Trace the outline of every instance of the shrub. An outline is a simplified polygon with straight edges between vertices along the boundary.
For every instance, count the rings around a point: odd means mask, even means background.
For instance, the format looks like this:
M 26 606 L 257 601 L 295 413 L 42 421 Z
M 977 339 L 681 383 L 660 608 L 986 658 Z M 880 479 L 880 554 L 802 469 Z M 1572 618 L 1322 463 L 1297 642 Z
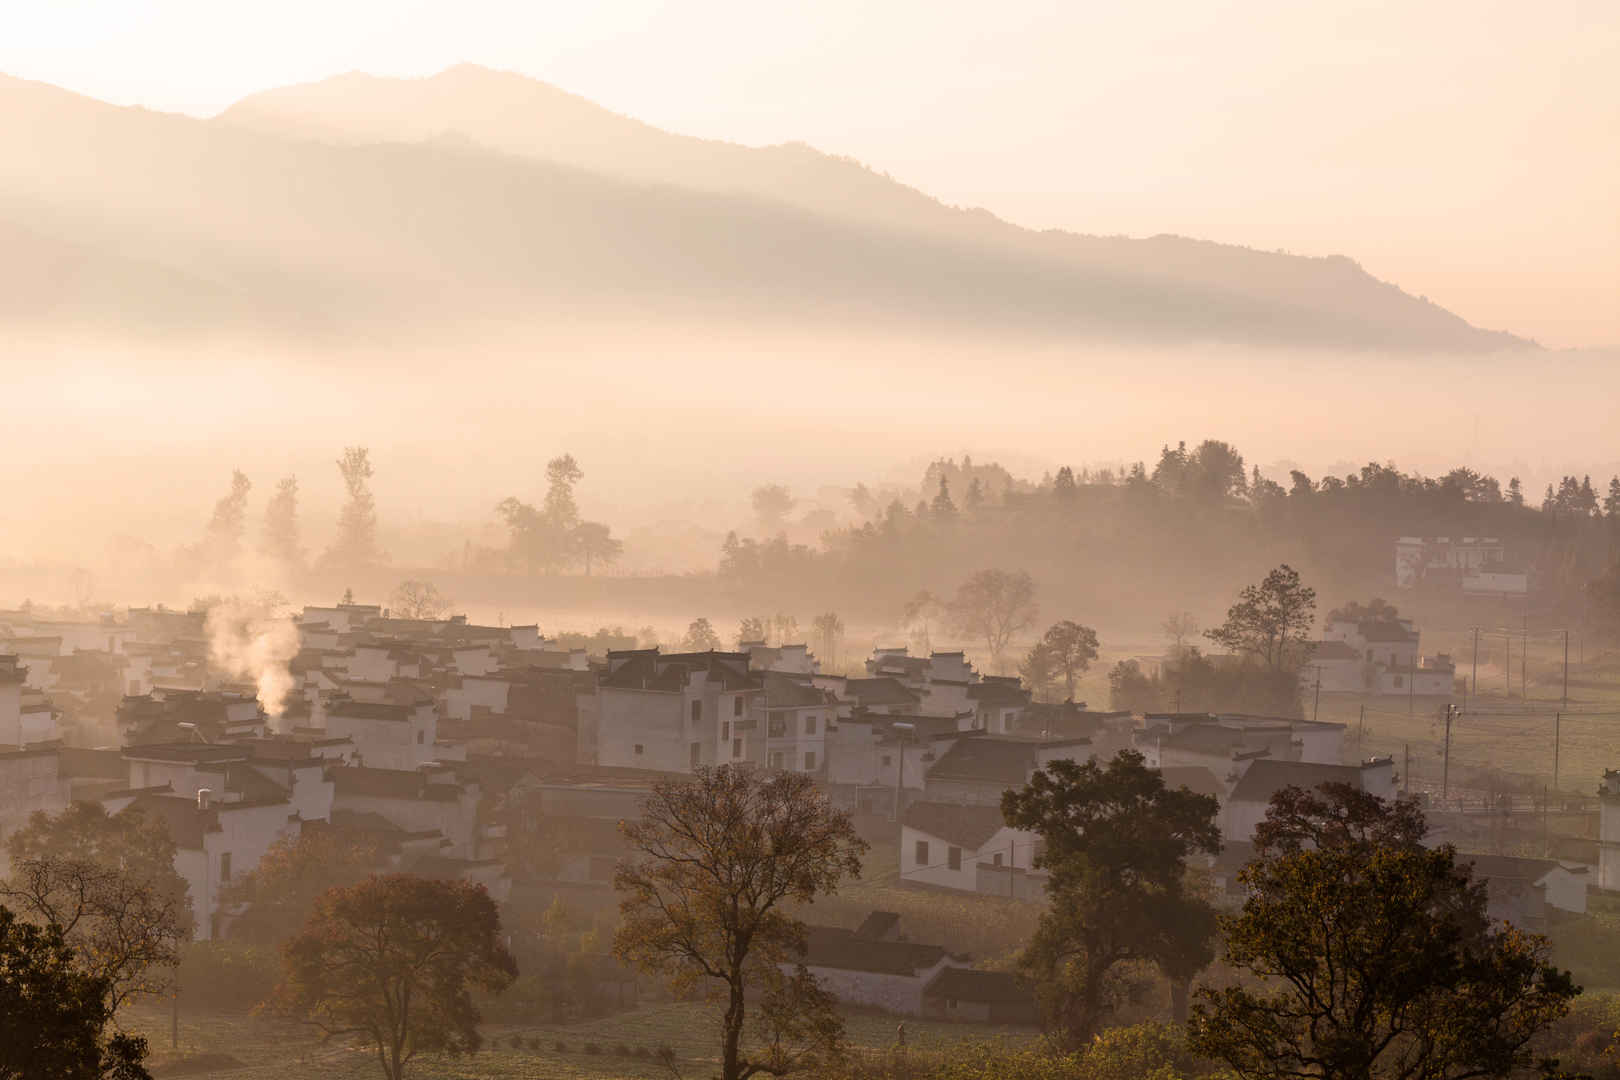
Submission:
M 654 1049 L 654 1055 L 661 1063 L 670 1064 L 677 1060 L 677 1056 L 673 1047 L 667 1043 L 661 1043 Z
M 584 1044 L 584 1053 L 591 1055 L 596 1055 L 601 1053 L 601 1047 L 596 1042 L 588 1042 Z
M 568 1044 L 564 1041 L 558 1040 L 553 1043 L 553 1050 L 557 1053 L 564 1053 L 568 1052 Z
M 527 1045 L 528 1049 L 532 1051 L 539 1051 L 542 1047 L 542 1040 L 536 1036 L 528 1040 Z

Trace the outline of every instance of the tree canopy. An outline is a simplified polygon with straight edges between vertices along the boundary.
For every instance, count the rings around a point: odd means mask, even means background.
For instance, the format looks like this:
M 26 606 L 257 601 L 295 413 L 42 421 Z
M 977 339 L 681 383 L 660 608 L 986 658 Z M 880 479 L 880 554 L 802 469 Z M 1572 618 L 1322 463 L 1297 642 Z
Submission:
M 1260 583 L 1245 586 L 1221 626 L 1204 632 L 1207 638 L 1235 653 L 1252 656 L 1272 671 L 1289 670 L 1304 662 L 1305 656 L 1304 643 L 1313 623 L 1315 608 L 1315 591 L 1303 584 L 1297 571 L 1283 563 L 1268 573 Z
M 1128 989 L 1119 969 L 1129 961 L 1148 961 L 1182 985 L 1213 959 L 1214 911 L 1185 880 L 1188 856 L 1220 850 L 1216 799 L 1165 785 L 1159 770 L 1148 768 L 1142 755 L 1127 749 L 1105 764 L 1057 760 L 1036 771 L 1024 788 L 1003 794 L 1002 812 L 1008 825 L 1036 832 L 1044 843 L 1036 864 L 1049 870 L 1049 906 L 1019 962 L 1033 977 L 1048 1031 L 1066 1046 L 1087 1044 Z
M 1533 1065 L 1532 1039 L 1566 1011 L 1578 991 L 1567 973 L 1549 964 L 1547 940 L 1488 918 L 1485 882 L 1474 879 L 1449 846 L 1423 847 L 1426 822 L 1414 801 L 1386 802 L 1344 784 L 1329 784 L 1310 794 L 1294 787 L 1278 792 L 1255 838 L 1256 858 L 1239 875 L 1249 895 L 1240 914 L 1224 923 L 1226 962 L 1253 979 L 1223 988 L 1202 988 L 1191 1021 L 1191 1047 L 1226 1064 L 1245 1080 L 1351 1077 L 1385 1080 L 1463 1080 L 1504 1077 Z
M 960 585 L 947 609 L 953 626 L 961 633 L 970 634 L 982 641 L 995 664 L 1000 667 L 1008 644 L 1015 634 L 1034 625 L 1039 609 L 1035 599 L 1035 585 L 1030 575 L 1023 571 L 1011 572 L 998 569 L 986 569 L 978 572 Z
M 11 874 L 0 884 L 0 896 L 22 919 L 57 928 L 87 973 L 105 981 L 108 1004 L 114 1012 L 132 997 L 166 991 L 169 971 L 178 963 L 180 945 L 190 937 L 192 912 L 186 884 L 173 868 L 175 845 L 163 825 L 132 810 L 109 816 L 100 804 L 78 802 L 54 816 L 37 811 L 26 825 L 7 840 Z
M 148 1051 L 145 1039 L 121 1033 L 106 1034 L 114 1014 L 109 979 L 91 972 L 55 925 L 37 926 L 18 919 L 12 911 L 0 906 L 0 1080 L 151 1080 L 141 1063 Z
M 407 1066 L 421 1051 L 467 1052 L 481 1046 L 473 988 L 499 993 L 517 977 L 516 963 L 502 941 L 497 906 L 480 885 L 392 873 L 324 893 L 301 931 L 283 945 L 284 976 L 272 999 L 273 1009 L 311 1024 L 329 1036 L 354 1036 L 374 1049 L 386 1080 L 403 1080 Z
M 621 923 L 613 942 L 615 955 L 668 977 L 676 992 L 704 989 L 724 1006 L 720 1031 L 722 1080 L 744 1080 L 757 1074 L 783 1075 L 814 1056 L 839 1050 L 843 1025 L 832 1000 L 804 969 L 805 929 L 788 907 L 835 891 L 842 879 L 858 875 L 866 844 L 858 837 L 848 814 L 834 809 L 806 774 L 724 766 L 698 769 L 693 778 L 658 782 L 646 799 L 640 820 L 621 826 L 633 855 L 616 870 L 615 886 L 621 894 Z

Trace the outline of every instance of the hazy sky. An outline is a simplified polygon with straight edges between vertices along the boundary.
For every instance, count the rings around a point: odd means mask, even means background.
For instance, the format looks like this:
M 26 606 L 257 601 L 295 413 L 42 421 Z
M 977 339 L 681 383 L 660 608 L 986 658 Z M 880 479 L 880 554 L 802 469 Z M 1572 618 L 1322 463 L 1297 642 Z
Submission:
M 1609 0 L 1430 0 L 1366 3 L 1271 0 L 1139 3 L 912 0 L 818 0 L 814 3 L 488 0 L 55 0 L 39 5 L 10 0 L 0 36 L 0 71 L 57 84 L 109 101 L 207 115 L 254 91 L 353 70 L 419 76 L 463 60 L 520 71 L 670 130 L 755 144 L 797 139 L 858 159 L 955 204 L 980 205 L 1019 223 L 1105 234 L 1173 233 L 1310 254 L 1340 253 L 1483 326 L 1528 334 L 1552 346 L 1620 345 L 1620 2 Z

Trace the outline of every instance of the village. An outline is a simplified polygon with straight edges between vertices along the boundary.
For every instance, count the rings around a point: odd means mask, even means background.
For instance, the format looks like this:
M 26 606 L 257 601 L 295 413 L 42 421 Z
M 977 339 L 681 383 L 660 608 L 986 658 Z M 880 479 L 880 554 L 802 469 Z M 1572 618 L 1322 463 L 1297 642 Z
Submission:
M 275 847 L 314 834 L 370 844 L 386 870 L 480 884 L 502 905 L 537 913 L 556 905 L 605 917 L 614 907 L 614 869 L 627 853 L 620 823 L 634 819 L 651 784 L 721 765 L 804 774 L 878 848 L 892 853 L 891 883 L 906 890 L 1041 902 L 1048 882 L 1038 835 L 1006 824 L 1001 799 L 1054 761 L 1105 762 L 1132 750 L 1171 787 L 1215 798 L 1223 848 L 1200 867 L 1220 905 L 1242 902 L 1237 872 L 1253 855 L 1252 837 L 1278 791 L 1339 782 L 1387 800 L 1404 791 L 1400 765 L 1390 755 L 1358 758 L 1345 723 L 1233 713 L 1096 710 L 1074 701 L 1038 702 L 1019 677 L 982 674 L 963 652 L 876 648 L 856 674 L 828 673 L 806 643 L 743 641 L 733 650 L 610 649 L 599 656 L 546 638 L 538 626 L 477 626 L 462 616 L 400 619 L 378 605 L 338 603 L 283 617 L 297 641 L 280 669 L 243 681 L 218 665 L 218 629 L 204 612 L 144 608 L 82 622 L 0 612 L 0 838 L 76 802 L 95 802 L 113 816 L 132 809 L 162 823 L 175 845 L 175 869 L 188 887 L 197 941 L 228 939 L 247 910 L 231 888 Z M 847 1004 L 908 1016 L 1019 1025 L 1037 1022 L 1034 993 L 1023 977 L 941 940 L 914 940 L 898 913 L 873 909 L 856 927 L 810 924 L 805 964 L 826 989 Z M 1620 781 L 1605 777 L 1597 862 L 1477 851 L 1436 817 L 1435 841 L 1458 840 L 1489 888 L 1492 915 L 1537 931 L 1586 914 L 1588 889 L 1620 887 L 1620 865 L 1607 857 L 1620 838 Z M 1422 657 L 1412 620 L 1356 611 L 1332 613 L 1301 677 L 1303 692 L 1371 689 L 1436 698 L 1452 694 L 1456 667 L 1448 656 Z M 61 703 L 113 707 L 117 745 L 63 739 Z M 602 956 L 604 980 L 634 983 Z

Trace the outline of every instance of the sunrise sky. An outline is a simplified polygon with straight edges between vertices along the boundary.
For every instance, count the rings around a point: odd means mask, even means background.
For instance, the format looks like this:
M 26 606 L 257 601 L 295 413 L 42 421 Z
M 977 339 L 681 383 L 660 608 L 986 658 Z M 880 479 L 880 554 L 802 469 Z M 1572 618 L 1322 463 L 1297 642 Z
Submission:
M 383 75 L 425 75 L 463 60 L 522 72 L 668 130 L 753 144 L 798 140 L 857 159 L 954 204 L 979 205 L 1020 224 L 1102 234 L 1172 233 L 1309 254 L 1339 253 L 1483 326 L 1521 333 L 1556 347 L 1620 344 L 1620 4 L 1610 0 L 1425 0 L 1419 3 L 1073 3 L 820 0 L 815 3 L 475 0 L 152 0 L 58 0 L 10 7 L 0 39 L 0 72 L 53 83 L 108 101 L 209 116 L 250 92 L 356 69 Z

